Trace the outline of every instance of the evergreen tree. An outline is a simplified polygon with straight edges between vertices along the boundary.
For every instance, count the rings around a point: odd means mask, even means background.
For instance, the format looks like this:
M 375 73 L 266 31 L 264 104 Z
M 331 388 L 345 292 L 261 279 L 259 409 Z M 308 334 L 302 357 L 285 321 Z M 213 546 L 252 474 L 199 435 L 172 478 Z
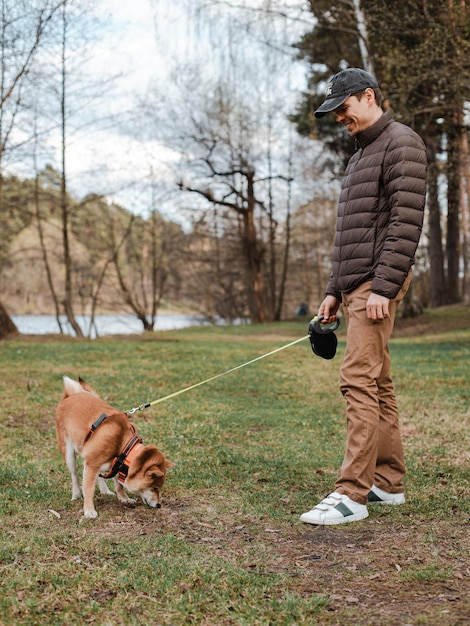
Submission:
M 459 2 L 436 0 L 365 0 L 360 3 L 334 3 L 310 0 L 310 8 L 317 21 L 316 27 L 298 42 L 299 55 L 311 65 L 309 89 L 293 118 L 300 133 L 322 138 L 341 155 L 348 157 L 352 146 L 344 140 L 331 115 L 316 121 L 312 113 L 323 100 L 325 80 L 344 67 L 364 66 L 359 44 L 365 38 L 359 33 L 356 6 L 360 4 L 363 12 L 370 62 L 386 97 L 385 106 L 391 109 L 395 118 L 411 126 L 422 136 L 427 146 L 429 158 L 429 192 L 428 196 L 429 218 L 430 292 L 431 305 L 436 306 L 460 301 L 462 296 L 459 273 L 462 252 L 461 239 L 466 242 L 466 233 L 461 237 L 459 223 L 468 223 L 468 199 L 465 205 L 460 163 L 468 157 L 468 144 L 463 140 L 469 129 L 464 123 L 464 106 L 470 99 L 470 12 L 465 0 Z M 441 207 L 438 192 L 440 179 L 446 183 L 447 206 Z M 446 251 L 441 247 L 445 215 Z M 438 158 L 442 153 L 446 158 L 444 168 Z

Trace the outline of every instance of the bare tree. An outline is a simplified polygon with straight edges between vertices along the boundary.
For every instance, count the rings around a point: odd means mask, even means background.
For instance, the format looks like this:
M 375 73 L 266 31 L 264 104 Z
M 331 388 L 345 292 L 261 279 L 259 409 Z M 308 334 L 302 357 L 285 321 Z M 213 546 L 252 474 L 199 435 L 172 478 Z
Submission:
M 62 2 L 45 0 L 34 4 L 20 0 L 0 0 L 0 7 L 0 132 L 0 210 L 3 204 L 3 183 L 6 154 L 12 155 L 18 146 L 18 142 L 13 137 L 19 115 L 24 111 L 25 101 L 24 93 L 26 89 L 29 74 L 45 34 L 48 24 L 60 7 Z M 0 304 L 2 312 L 0 319 L 0 335 L 7 334 L 14 325 L 4 306 Z
M 374 67 L 370 51 L 369 38 L 365 14 L 361 5 L 361 0 L 353 0 L 354 11 L 356 19 L 358 36 L 358 43 L 362 61 L 363 68 L 370 73 L 375 74 Z
M 42 256 L 46 273 L 48 286 L 53 300 L 56 320 L 60 331 L 62 334 L 63 330 L 60 313 L 60 304 L 58 295 L 54 283 L 48 248 L 44 234 L 43 219 L 41 212 L 41 197 L 40 176 L 37 170 L 36 155 L 35 149 L 33 157 L 36 171 L 34 190 L 34 194 L 33 203 L 36 222 Z
M 62 8 L 61 65 L 61 77 L 59 93 L 60 103 L 61 157 L 61 172 L 60 203 L 61 213 L 65 279 L 65 291 L 63 304 L 65 313 L 68 321 L 78 337 L 83 337 L 83 332 L 75 317 L 73 306 L 72 262 L 69 239 L 70 234 L 69 217 L 70 210 L 67 190 L 66 159 L 67 154 L 66 150 L 67 128 L 68 113 L 67 108 L 67 85 L 68 73 L 67 69 L 68 31 L 67 0 L 64 0 Z
M 0 301 L 0 339 L 4 339 L 10 335 L 18 333 L 18 329 L 4 307 Z
M 63 268 L 63 291 L 53 284 L 59 278 L 51 275 L 50 288 L 55 302 L 60 291 L 60 299 L 61 311 L 76 336 L 82 337 L 84 332 L 77 320 L 75 309 L 82 285 L 76 270 L 71 241 L 73 223 L 87 202 L 76 201 L 69 192 L 70 185 L 69 162 L 73 141 L 79 132 L 98 128 L 98 124 L 109 123 L 111 118 L 97 120 L 95 116 L 89 114 L 90 102 L 96 106 L 105 88 L 112 84 L 113 77 L 103 79 L 99 84 L 85 74 L 84 69 L 92 51 L 92 45 L 96 40 L 96 33 L 90 25 L 89 1 L 84 0 L 62 0 L 60 12 L 55 23 L 50 48 L 42 57 L 43 69 L 43 80 L 38 84 L 35 114 L 42 119 L 43 125 L 41 134 L 44 144 L 54 143 L 58 144 L 56 169 L 59 173 L 59 186 L 57 200 L 61 223 Z M 94 304 L 99 287 L 95 284 Z M 96 279 L 103 281 L 103 275 Z
M 25 93 L 29 76 L 49 24 L 62 5 L 63 0 L 54 2 L 50 0 L 33 4 L 22 0 L 0 0 L 1 21 L 0 28 L 1 32 L 0 41 L 0 174 L 4 175 L 4 158 L 7 151 L 14 151 L 18 146 L 18 142 L 12 137 L 18 117 L 30 103 L 26 98 Z
M 157 209 L 158 199 L 153 195 L 150 213 L 147 219 L 132 215 L 125 226 L 119 221 L 110 221 L 108 229 L 112 254 L 112 261 L 120 291 L 120 300 L 124 299 L 125 307 L 138 317 L 145 331 L 153 331 L 162 300 L 166 293 L 169 280 L 175 276 L 177 264 L 172 262 L 178 253 L 182 232 L 180 227 L 163 219 Z
M 463 275 L 462 280 L 462 299 L 464 304 L 470 304 L 470 151 L 469 146 L 468 133 L 462 133 L 461 138 L 462 143 L 461 150 L 461 169 L 460 182 L 461 188 L 460 192 L 461 204 L 461 224 L 462 246 Z
M 180 189 L 201 196 L 212 206 L 232 214 L 239 224 L 241 250 L 244 263 L 242 270 L 247 286 L 248 308 L 251 321 L 263 322 L 273 318 L 276 302 L 272 301 L 272 308 L 267 308 L 266 265 L 266 256 L 269 251 L 275 259 L 274 239 L 278 223 L 276 218 L 273 196 L 274 184 L 289 185 L 288 175 L 273 172 L 269 154 L 269 148 L 265 151 L 266 140 L 256 118 L 250 115 L 248 107 L 231 99 L 220 85 L 213 100 L 208 99 L 205 111 L 201 108 L 188 119 L 184 131 L 179 135 L 181 150 L 185 152 L 183 172 L 187 175 L 179 183 Z
M 174 3 L 187 9 L 188 29 L 194 27 L 207 45 L 195 49 L 188 43 L 188 51 L 193 58 L 186 68 L 179 66 L 174 73 L 177 93 L 172 109 L 177 112 L 174 120 L 153 122 L 170 129 L 161 140 L 182 154 L 179 171 L 179 188 L 205 199 L 204 209 L 211 206 L 226 239 L 238 230 L 242 264 L 239 272 L 243 278 L 248 312 L 251 319 L 259 322 L 280 318 L 283 308 L 290 257 L 290 216 L 298 199 L 294 193 L 295 147 L 290 137 L 287 116 L 289 110 L 288 101 L 295 91 L 292 69 L 294 52 L 290 44 L 295 38 L 303 11 L 299 2 L 297 7 L 279 0 L 264 2 L 229 1 L 189 2 L 181 0 Z M 224 268 L 225 277 L 219 283 L 221 297 L 225 290 L 223 283 L 231 284 L 230 271 Z M 193 81 L 185 82 L 185 70 L 192 75 Z M 162 10 L 162 3 L 155 0 L 156 10 Z

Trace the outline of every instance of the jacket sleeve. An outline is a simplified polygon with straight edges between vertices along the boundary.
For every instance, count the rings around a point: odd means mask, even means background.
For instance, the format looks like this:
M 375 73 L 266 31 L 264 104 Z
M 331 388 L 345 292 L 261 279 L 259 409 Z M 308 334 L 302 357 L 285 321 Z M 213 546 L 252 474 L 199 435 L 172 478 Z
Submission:
M 383 174 L 384 193 L 390 212 L 383 245 L 372 281 L 371 291 L 391 299 L 395 298 L 400 290 L 413 263 L 423 224 L 426 190 L 427 157 L 424 143 L 418 135 L 403 125 L 401 132 L 392 138 L 384 159 Z
M 342 296 L 341 292 L 337 289 L 335 285 L 335 281 L 333 273 L 331 273 L 329 278 L 325 292 L 325 295 L 331 295 L 335 297 L 340 302 L 342 302 Z

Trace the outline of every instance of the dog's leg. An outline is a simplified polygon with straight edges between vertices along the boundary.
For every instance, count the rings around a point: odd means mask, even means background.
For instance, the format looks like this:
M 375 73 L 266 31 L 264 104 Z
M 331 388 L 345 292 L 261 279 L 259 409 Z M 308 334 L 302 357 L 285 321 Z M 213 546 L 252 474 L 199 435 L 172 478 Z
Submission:
M 91 467 L 84 461 L 83 478 L 84 515 L 84 517 L 88 519 L 92 519 L 98 516 L 94 506 L 94 496 L 95 488 L 100 468 Z
M 104 495 L 115 495 L 108 487 L 108 486 L 105 480 L 100 475 L 98 478 L 98 486 L 101 494 Z
M 135 504 L 136 500 L 129 497 L 127 495 L 122 484 L 118 482 L 117 478 L 115 477 L 116 494 L 119 501 L 124 504 L 131 505 Z
M 65 443 L 65 458 L 66 464 L 69 470 L 71 475 L 72 485 L 72 501 L 81 497 L 81 491 L 77 471 L 76 457 L 76 453 L 72 443 L 68 438 Z

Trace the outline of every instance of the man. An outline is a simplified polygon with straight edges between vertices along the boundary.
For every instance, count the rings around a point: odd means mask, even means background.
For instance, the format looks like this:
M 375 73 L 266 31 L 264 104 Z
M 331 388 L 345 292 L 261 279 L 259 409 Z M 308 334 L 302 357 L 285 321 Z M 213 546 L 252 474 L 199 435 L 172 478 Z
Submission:
M 326 525 L 357 521 L 368 517 L 367 503 L 400 504 L 404 502 L 404 485 L 405 465 L 399 427 L 397 407 L 390 371 L 389 339 L 392 333 L 397 306 L 406 294 L 411 280 L 411 270 L 422 227 L 425 202 L 427 160 L 425 146 L 420 137 L 408 127 L 394 120 L 389 112 L 384 112 L 381 107 L 382 96 L 376 79 L 363 69 L 350 68 L 337 73 L 329 83 L 325 102 L 314 112 L 317 119 L 331 111 L 355 139 L 357 149 L 346 168 L 339 200 L 332 271 L 326 290 L 326 295 L 318 310 L 325 324 L 334 323 L 339 308 L 342 303 L 347 325 L 347 345 L 340 373 L 340 386 L 346 401 L 347 427 L 346 451 L 335 491 L 299 518 L 305 523 Z

